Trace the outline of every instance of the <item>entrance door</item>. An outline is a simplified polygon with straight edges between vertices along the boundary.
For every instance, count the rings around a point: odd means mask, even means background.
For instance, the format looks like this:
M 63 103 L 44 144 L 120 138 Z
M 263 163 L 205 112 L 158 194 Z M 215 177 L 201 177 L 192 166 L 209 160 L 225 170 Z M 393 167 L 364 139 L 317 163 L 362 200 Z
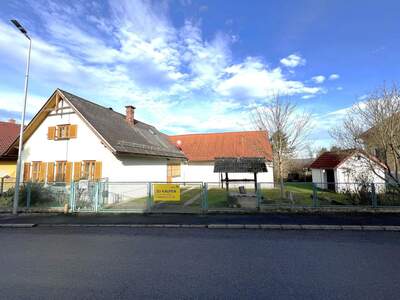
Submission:
M 334 170 L 332 169 L 328 169 L 330 170 L 326 170 L 327 186 L 328 190 L 335 191 L 335 181 Z

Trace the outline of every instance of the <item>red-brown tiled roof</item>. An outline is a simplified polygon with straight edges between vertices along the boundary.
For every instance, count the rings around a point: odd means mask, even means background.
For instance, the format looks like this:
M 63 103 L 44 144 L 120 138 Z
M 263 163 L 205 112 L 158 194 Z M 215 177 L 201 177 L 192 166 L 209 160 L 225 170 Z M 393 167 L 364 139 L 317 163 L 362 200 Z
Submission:
M 202 134 L 193 134 L 169 136 L 170 141 L 177 146 L 180 140 L 180 147 L 189 161 L 212 161 L 217 157 L 263 157 L 269 160 L 272 160 L 272 148 L 268 139 L 268 135 L 266 131 L 245 131 L 241 132 L 208 133 Z
M 327 152 L 322 153 L 310 166 L 309 168 L 314 169 L 333 169 L 339 167 L 342 163 L 355 154 L 360 154 L 372 161 L 373 161 L 385 169 L 388 168 L 384 164 L 379 161 L 379 159 L 374 156 L 369 154 L 363 150 L 349 149 L 344 150 Z
M 20 125 L 15 123 L 9 122 L 4 122 L 0 121 L 0 156 L 4 154 L 4 153 L 9 147 L 16 139 L 19 135 Z
M 354 150 L 343 150 L 341 151 L 325 152 L 320 155 L 310 166 L 311 169 L 333 169 L 337 167 L 348 158 L 353 155 L 356 151 Z

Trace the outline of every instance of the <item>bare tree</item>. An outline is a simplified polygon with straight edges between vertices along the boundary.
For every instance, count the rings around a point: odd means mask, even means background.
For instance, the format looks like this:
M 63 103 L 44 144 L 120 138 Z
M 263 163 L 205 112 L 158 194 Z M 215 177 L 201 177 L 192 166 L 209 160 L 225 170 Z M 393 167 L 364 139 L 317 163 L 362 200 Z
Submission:
M 385 86 L 376 90 L 363 101 L 356 104 L 347 112 L 341 127 L 331 130 L 331 136 L 334 137 L 338 145 L 350 149 L 355 149 L 366 152 L 377 157 L 382 164 L 387 168 L 386 176 L 381 176 L 376 169 L 379 166 L 368 158 L 371 171 L 385 182 L 394 184 L 400 192 L 400 179 L 399 175 L 400 161 L 400 92 L 395 84 L 389 88 Z
M 253 121 L 256 127 L 263 130 L 267 130 L 270 136 L 273 152 L 273 158 L 274 170 L 280 183 L 281 191 L 281 197 L 284 198 L 284 191 L 283 174 L 288 162 L 293 156 L 304 148 L 306 138 L 309 132 L 311 125 L 311 114 L 299 110 L 296 105 L 292 103 L 287 99 L 283 99 L 276 95 L 270 104 L 257 108 L 253 115 Z

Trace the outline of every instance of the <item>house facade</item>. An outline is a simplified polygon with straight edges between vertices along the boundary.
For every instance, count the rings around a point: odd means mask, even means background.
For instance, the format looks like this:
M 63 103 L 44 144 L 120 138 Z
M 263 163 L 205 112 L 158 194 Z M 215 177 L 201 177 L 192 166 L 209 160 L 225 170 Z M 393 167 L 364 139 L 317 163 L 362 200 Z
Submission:
M 134 118 L 135 107 L 131 106 L 126 107 L 126 116 L 114 111 L 110 108 L 106 108 L 67 92 L 57 89 L 38 113 L 27 126 L 24 132 L 24 147 L 22 152 L 23 170 L 23 181 L 44 182 L 48 183 L 57 182 L 62 182 L 67 184 L 72 181 L 87 180 L 106 180 L 110 182 L 145 181 L 166 181 L 171 162 L 175 163 L 185 159 L 185 155 L 169 142 L 168 138 L 154 127 L 139 121 Z M 10 154 L 16 151 L 16 142 L 7 150 Z
M 9 180 L 13 180 L 16 175 L 16 171 L 17 155 L 7 155 L 6 152 L 10 146 L 16 139 L 19 136 L 20 126 L 19 124 L 16 124 L 15 120 L 10 120 L 6 122 L 0 122 L 0 178 L 9 178 Z
M 176 135 L 169 137 L 170 141 L 183 151 L 187 159 L 175 167 L 177 171 L 171 176 L 173 182 L 197 182 L 199 181 L 211 183 L 217 183 L 221 182 L 223 174 L 214 171 L 214 165 L 216 158 L 228 157 L 233 158 L 264 158 L 267 168 L 267 172 L 258 173 L 258 182 L 263 182 L 273 184 L 272 148 L 268 139 L 268 133 L 265 131 L 244 131 L 242 132 L 208 133 L 198 134 Z M 231 179 L 254 179 L 254 173 L 233 173 L 229 175 Z
M 384 189 L 385 168 L 378 160 L 378 159 L 365 153 L 355 150 L 340 150 L 342 151 L 326 152 L 322 153 L 310 166 L 312 173 L 312 182 L 319 188 L 339 192 L 347 190 L 352 191 L 356 190 L 359 185 L 365 183 L 375 183 L 376 187 L 380 190 Z

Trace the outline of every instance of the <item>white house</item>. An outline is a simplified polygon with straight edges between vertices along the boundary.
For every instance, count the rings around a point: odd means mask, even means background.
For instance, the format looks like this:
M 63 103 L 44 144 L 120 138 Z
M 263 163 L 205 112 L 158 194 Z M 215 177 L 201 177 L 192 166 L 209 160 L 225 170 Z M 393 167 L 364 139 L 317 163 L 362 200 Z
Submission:
M 215 159 L 223 157 L 240 158 L 256 157 L 265 159 L 267 172 L 258 173 L 258 182 L 269 183 L 270 187 L 273 183 L 272 149 L 269 141 L 267 131 L 244 131 L 242 132 L 206 133 L 198 134 L 176 135 L 169 137 L 171 141 L 181 149 L 187 158 L 187 161 L 182 161 L 176 168 L 177 172 L 170 174 L 174 182 L 192 182 L 199 181 L 217 184 L 220 183 L 224 174 L 214 172 L 214 165 Z M 232 173 L 228 175 L 232 179 L 254 179 L 254 173 Z
M 259 182 L 274 182 L 271 161 L 272 153 L 266 132 L 246 132 L 211 134 L 168 137 L 152 126 L 134 119 L 135 107 L 126 105 L 126 114 L 124 115 L 57 88 L 25 129 L 23 138 L 24 144 L 22 153 L 23 175 L 21 179 L 25 182 L 41 182 L 48 186 L 57 187 L 68 187 L 71 182 L 79 182 L 79 189 L 91 190 L 86 187 L 90 181 L 106 182 L 101 189 L 108 191 L 106 203 L 117 202 L 130 197 L 144 197 L 148 191 L 148 182 L 220 182 L 220 173 L 214 173 L 213 159 L 221 156 L 266 158 L 267 172 L 259 175 Z M 15 155 L 18 149 L 17 139 L 6 151 L 7 155 Z M 252 178 L 253 174 L 234 174 L 233 177 L 244 178 Z
M 134 106 L 126 106 L 126 116 L 114 111 L 110 108 L 103 107 L 67 92 L 57 89 L 27 126 L 24 133 L 24 147 L 22 152 L 23 168 L 23 181 L 28 181 L 50 183 L 63 183 L 67 185 L 72 181 L 103 180 L 111 183 L 133 181 L 138 182 L 157 181 L 166 182 L 170 165 L 185 159 L 184 154 L 171 144 L 166 135 L 162 134 L 154 127 L 134 119 Z M 17 140 L 7 151 L 16 152 Z M 137 190 L 144 191 L 148 190 L 145 182 Z
M 378 159 L 363 152 L 355 150 L 340 150 L 342 151 L 326 152 L 322 153 L 310 166 L 312 173 L 312 179 L 314 184 L 319 188 L 326 189 L 338 192 L 349 191 L 354 191 L 363 183 L 374 183 L 378 191 L 384 190 L 385 167 L 380 163 Z

